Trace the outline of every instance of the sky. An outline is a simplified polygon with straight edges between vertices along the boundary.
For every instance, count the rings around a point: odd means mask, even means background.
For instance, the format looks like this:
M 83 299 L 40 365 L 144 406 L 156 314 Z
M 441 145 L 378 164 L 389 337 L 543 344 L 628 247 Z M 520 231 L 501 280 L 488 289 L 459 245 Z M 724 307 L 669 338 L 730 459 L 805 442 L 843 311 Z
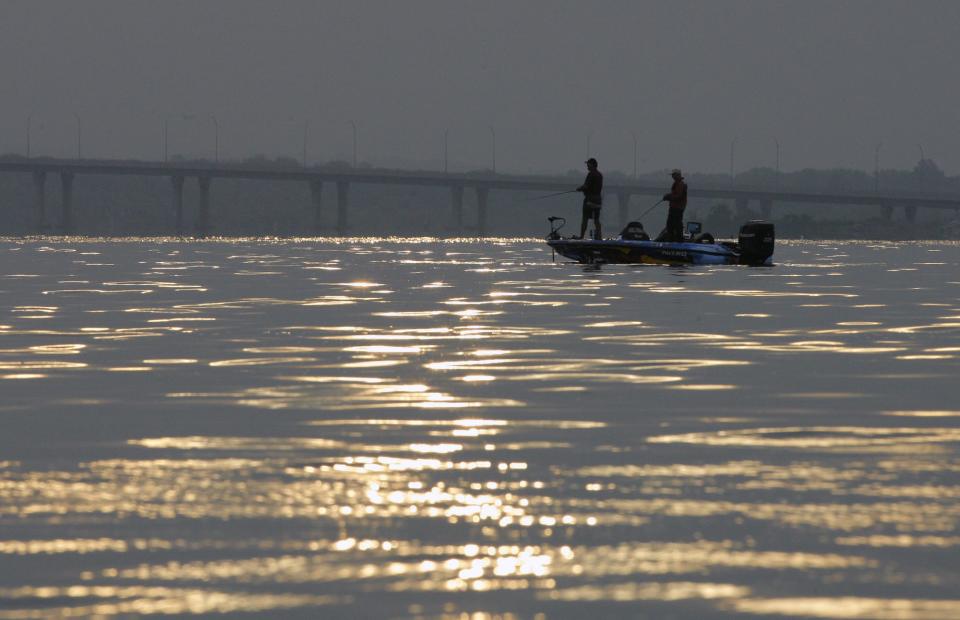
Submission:
M 189 157 L 306 156 L 309 163 L 352 159 L 355 125 L 358 159 L 376 166 L 443 169 L 445 143 L 450 171 L 492 167 L 508 173 L 544 173 L 582 170 L 587 153 L 599 159 L 601 170 L 634 171 L 634 138 L 639 172 L 678 166 L 690 171 L 725 172 L 776 166 L 778 146 L 782 170 L 841 167 L 872 171 L 877 157 L 882 168 L 910 168 L 923 156 L 934 160 L 949 174 L 960 174 L 960 2 L 843 1 L 555 0 L 254 1 L 250 0 L 0 0 L 0 153 L 25 153 L 29 136 L 31 155 L 99 157 L 161 159 L 166 135 L 168 154 Z

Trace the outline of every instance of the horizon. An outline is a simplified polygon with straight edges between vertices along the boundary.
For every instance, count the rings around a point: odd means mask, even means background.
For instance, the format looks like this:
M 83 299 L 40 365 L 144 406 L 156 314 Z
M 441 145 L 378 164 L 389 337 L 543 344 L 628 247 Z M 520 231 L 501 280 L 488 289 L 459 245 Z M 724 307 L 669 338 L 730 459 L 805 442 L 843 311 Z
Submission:
M 99 163 L 126 162 L 180 164 L 224 165 L 250 164 L 261 160 L 272 166 L 306 169 L 343 168 L 349 170 L 354 169 L 350 161 L 342 159 L 309 162 L 304 166 L 302 162 L 293 156 L 282 154 L 272 156 L 262 153 L 232 156 L 227 158 L 189 157 L 179 154 L 170 154 L 168 160 L 131 157 L 77 157 L 34 154 L 29 157 L 16 151 L 0 153 L 0 160 L 15 161 L 54 161 Z M 873 179 L 877 173 L 888 176 L 915 173 L 924 162 L 928 162 L 944 175 L 944 179 L 960 179 L 960 171 L 952 175 L 942 169 L 934 158 L 925 158 L 916 162 L 912 167 L 868 169 L 837 167 L 830 168 L 810 167 L 794 170 L 785 170 L 763 165 L 735 171 L 734 179 L 761 173 L 785 178 L 804 174 L 830 172 L 841 172 L 851 174 L 862 174 Z M 415 162 L 406 160 L 407 166 L 376 165 L 360 158 L 354 170 L 384 170 L 428 174 L 495 174 L 499 176 L 528 176 L 565 177 L 585 174 L 581 169 L 575 169 L 529 172 L 498 169 L 495 173 L 488 167 L 479 166 L 475 168 L 451 165 L 448 172 L 427 167 L 417 167 Z M 638 179 L 655 175 L 669 175 L 671 168 L 639 170 L 635 177 L 633 172 L 617 168 L 608 169 L 601 166 L 601 173 Z M 683 169 L 685 178 L 696 176 L 707 177 L 730 178 L 729 172 L 693 170 Z

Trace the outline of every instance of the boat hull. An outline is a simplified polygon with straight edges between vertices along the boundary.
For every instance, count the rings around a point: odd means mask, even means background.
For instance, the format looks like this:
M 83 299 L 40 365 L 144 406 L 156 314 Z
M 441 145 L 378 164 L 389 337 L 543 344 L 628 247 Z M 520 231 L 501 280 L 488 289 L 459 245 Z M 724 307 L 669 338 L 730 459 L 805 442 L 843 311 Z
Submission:
M 580 263 L 649 264 L 681 264 L 712 265 L 745 264 L 735 244 L 680 242 L 637 241 L 610 239 L 606 240 L 549 239 L 546 242 L 560 255 Z M 768 257 L 763 264 L 771 264 L 771 257 Z

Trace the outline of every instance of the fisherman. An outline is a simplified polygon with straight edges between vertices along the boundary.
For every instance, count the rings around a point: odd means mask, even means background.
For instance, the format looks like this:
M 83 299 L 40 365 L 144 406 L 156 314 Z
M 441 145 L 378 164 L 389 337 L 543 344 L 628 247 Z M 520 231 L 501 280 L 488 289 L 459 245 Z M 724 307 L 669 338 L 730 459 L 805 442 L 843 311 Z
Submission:
M 583 239 L 589 220 L 593 218 L 595 227 L 595 239 L 601 239 L 600 213 L 602 205 L 602 198 L 603 176 L 598 169 L 598 161 L 592 157 L 585 161 L 588 171 L 584 183 L 575 190 L 584 194 L 580 235 L 575 239 Z
M 679 242 L 683 240 L 683 215 L 687 202 L 687 185 L 684 180 L 680 169 L 674 168 L 671 174 L 673 181 L 671 191 L 663 196 L 663 200 L 669 202 L 668 217 L 665 230 L 657 240 Z

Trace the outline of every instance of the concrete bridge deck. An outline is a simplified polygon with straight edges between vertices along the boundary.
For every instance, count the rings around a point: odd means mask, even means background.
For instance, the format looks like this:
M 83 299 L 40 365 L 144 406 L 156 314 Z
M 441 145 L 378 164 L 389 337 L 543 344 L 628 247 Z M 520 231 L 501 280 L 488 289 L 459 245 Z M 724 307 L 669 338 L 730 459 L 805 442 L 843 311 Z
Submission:
M 558 192 L 570 189 L 579 182 L 566 177 L 529 176 L 496 174 L 440 173 L 401 170 L 305 168 L 253 166 L 237 163 L 202 163 L 24 158 L 0 159 L 0 172 L 27 173 L 33 176 L 35 189 L 34 208 L 37 231 L 41 232 L 49 228 L 46 218 L 45 189 L 47 175 L 60 175 L 62 191 L 62 215 L 60 225 L 62 232 L 69 233 L 75 230 L 72 205 L 73 181 L 76 175 L 163 176 L 171 179 L 172 205 L 176 215 L 176 233 L 184 234 L 183 209 L 183 185 L 187 179 L 195 178 L 200 186 L 200 202 L 193 234 L 204 237 L 209 231 L 209 200 L 212 181 L 216 179 L 244 179 L 305 182 L 309 184 L 314 212 L 313 232 L 321 232 L 322 187 L 326 183 L 335 184 L 337 189 L 337 231 L 343 235 L 348 228 L 349 188 L 352 183 L 448 187 L 451 191 L 451 206 L 455 225 L 463 227 L 463 191 L 471 188 L 477 195 L 477 231 L 485 233 L 488 196 L 491 190 L 527 192 Z M 918 208 L 960 210 L 960 195 L 937 195 L 908 193 L 848 192 L 816 192 L 744 187 L 693 186 L 690 190 L 690 198 L 726 200 L 734 202 L 739 210 L 745 210 L 750 202 L 759 202 L 761 214 L 768 218 L 775 202 L 800 204 L 863 205 L 879 207 L 888 218 L 895 207 L 903 207 L 908 220 L 914 220 Z M 608 180 L 604 187 L 606 196 L 616 195 L 621 223 L 629 220 L 629 204 L 632 196 L 660 196 L 669 188 L 666 178 L 662 184 Z

